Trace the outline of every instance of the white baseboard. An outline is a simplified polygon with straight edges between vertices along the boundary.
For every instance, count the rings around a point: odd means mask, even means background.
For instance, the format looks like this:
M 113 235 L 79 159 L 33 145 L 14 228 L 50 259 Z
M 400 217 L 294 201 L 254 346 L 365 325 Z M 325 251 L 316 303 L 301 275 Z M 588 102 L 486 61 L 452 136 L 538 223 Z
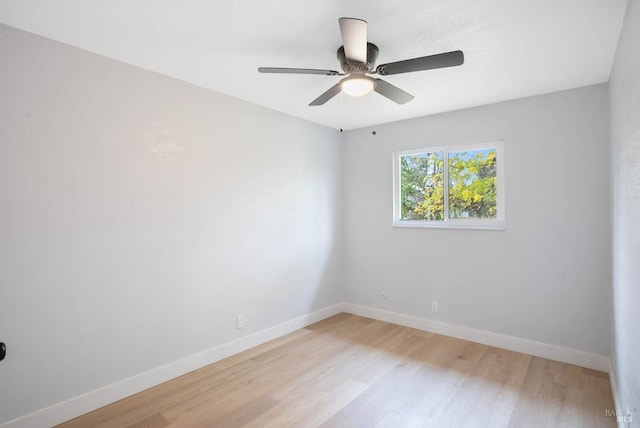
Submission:
M 618 412 L 621 408 L 621 404 L 619 400 L 617 387 L 617 383 L 615 378 L 615 374 L 613 369 L 613 365 L 610 360 L 609 365 L 609 371 L 608 369 L 609 376 L 609 380 L 612 393 L 613 404 L 613 408 Z M 617 427 L 622 428 L 625 426 L 623 422 L 617 420 Z
M 610 361 L 609 372 L 609 378 L 613 401 L 613 408 L 615 411 L 616 419 L 618 428 L 631 428 L 632 424 L 632 419 L 634 415 L 628 407 L 623 407 L 623 405 L 617 383 L 617 380 L 613 366 L 613 365 Z
M 525 339 L 462 326 L 383 310 L 375 308 L 348 303 L 344 303 L 342 307 L 344 312 L 427 331 L 492 346 L 545 358 L 605 372 L 609 372 L 610 368 L 609 358 L 599 355 L 577 350 Z
M 6 428 L 27 428 L 50 427 L 86 413 L 169 380 L 253 347 L 269 341 L 344 311 L 343 304 L 336 304 L 255 333 L 184 358 L 121 381 L 117 382 L 16 419 L 4 423 L 1 427 Z

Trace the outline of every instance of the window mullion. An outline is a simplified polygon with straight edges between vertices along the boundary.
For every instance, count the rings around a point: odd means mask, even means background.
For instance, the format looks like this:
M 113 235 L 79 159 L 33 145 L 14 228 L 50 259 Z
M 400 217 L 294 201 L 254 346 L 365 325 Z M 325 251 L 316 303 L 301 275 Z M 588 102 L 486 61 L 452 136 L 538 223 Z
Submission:
M 444 185 L 443 191 L 444 199 L 443 203 L 444 211 L 444 221 L 447 222 L 449 218 L 449 154 L 448 150 L 443 150 L 443 187 Z

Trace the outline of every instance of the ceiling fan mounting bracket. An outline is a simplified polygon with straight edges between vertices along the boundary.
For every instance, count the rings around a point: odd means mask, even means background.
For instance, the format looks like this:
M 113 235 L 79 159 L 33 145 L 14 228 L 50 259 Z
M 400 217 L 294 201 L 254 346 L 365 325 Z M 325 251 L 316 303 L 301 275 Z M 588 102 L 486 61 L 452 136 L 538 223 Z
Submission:
M 375 44 L 367 42 L 367 62 L 363 63 L 355 61 L 348 61 L 345 54 L 344 46 L 341 46 L 337 51 L 337 57 L 344 72 L 348 74 L 353 73 L 358 73 L 363 74 L 372 72 L 379 53 L 379 49 Z

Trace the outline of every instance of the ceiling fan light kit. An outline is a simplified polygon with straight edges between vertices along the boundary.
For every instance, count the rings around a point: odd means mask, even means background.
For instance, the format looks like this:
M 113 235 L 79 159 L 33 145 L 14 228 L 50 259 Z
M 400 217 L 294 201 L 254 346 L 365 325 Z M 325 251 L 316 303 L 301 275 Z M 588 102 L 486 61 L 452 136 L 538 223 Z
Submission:
M 404 104 L 415 98 L 410 94 L 381 79 L 370 77 L 366 74 L 390 75 L 463 65 L 464 61 L 464 54 L 460 50 L 383 64 L 373 69 L 379 53 L 379 48 L 375 44 L 367 42 L 367 22 L 363 20 L 354 18 L 340 18 L 339 23 L 343 44 L 337 51 L 337 56 L 341 66 L 343 73 L 333 70 L 294 68 L 260 67 L 257 71 L 264 73 L 334 75 L 347 76 L 330 88 L 308 105 L 313 106 L 322 105 L 341 92 L 351 96 L 362 96 L 374 91 L 398 104 Z
M 351 75 L 341 80 L 340 86 L 343 92 L 348 95 L 357 97 L 365 95 L 369 93 L 374 90 L 376 81 L 372 78 L 364 75 Z

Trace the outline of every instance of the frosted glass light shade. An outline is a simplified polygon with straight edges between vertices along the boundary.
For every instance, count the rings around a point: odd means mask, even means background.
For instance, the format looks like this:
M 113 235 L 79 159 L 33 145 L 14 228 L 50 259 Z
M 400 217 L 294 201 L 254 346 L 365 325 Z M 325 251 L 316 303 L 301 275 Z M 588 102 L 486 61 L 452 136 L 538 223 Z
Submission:
M 356 76 L 347 78 L 342 81 L 341 86 L 342 91 L 348 95 L 353 96 L 361 96 L 366 94 L 370 92 L 374 89 L 375 83 L 373 79 L 369 77 L 365 76 Z

